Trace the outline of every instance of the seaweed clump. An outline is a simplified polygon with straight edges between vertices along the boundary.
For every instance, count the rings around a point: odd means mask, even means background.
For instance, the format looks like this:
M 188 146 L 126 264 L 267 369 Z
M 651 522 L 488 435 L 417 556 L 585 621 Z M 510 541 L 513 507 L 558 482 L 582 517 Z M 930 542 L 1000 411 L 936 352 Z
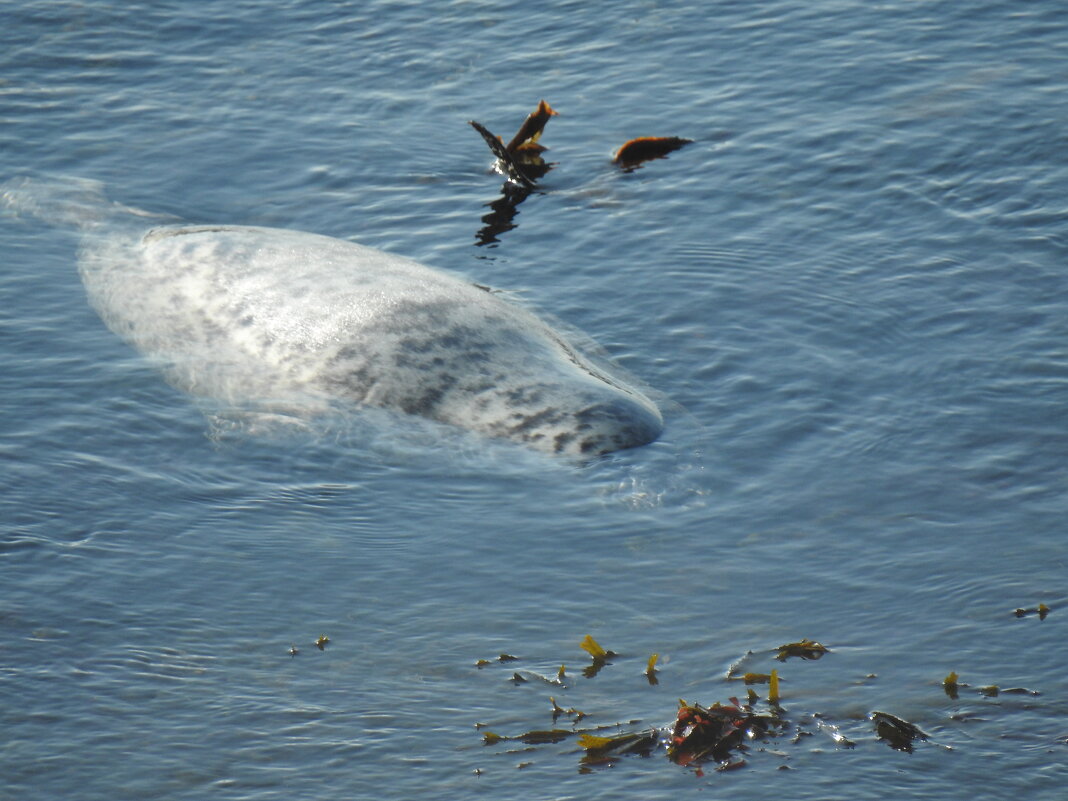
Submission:
M 722 770 L 740 766 L 732 757 L 736 752 L 745 750 L 749 742 L 777 734 L 787 725 L 780 715 L 781 709 L 773 704 L 766 713 L 757 712 L 751 703 L 741 704 L 735 697 L 727 704 L 714 703 L 710 708 L 682 701 L 674 723 L 671 728 L 668 755 L 673 762 L 684 766 L 711 759 L 719 763 Z
M 558 114 L 543 98 L 536 109 L 529 114 L 510 141 L 505 145 L 501 137 L 495 135 L 479 122 L 470 119 L 469 124 L 479 133 L 497 159 L 497 167 L 511 182 L 527 190 L 533 189 L 537 179 L 543 176 L 551 169 L 552 165 L 546 163 L 541 155 L 547 148 L 538 142 L 549 119 Z

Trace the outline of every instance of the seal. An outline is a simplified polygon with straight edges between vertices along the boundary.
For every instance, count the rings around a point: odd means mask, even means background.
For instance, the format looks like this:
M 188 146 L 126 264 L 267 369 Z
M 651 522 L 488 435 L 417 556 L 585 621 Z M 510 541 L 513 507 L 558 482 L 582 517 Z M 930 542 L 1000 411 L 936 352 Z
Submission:
M 421 416 L 554 453 L 585 458 L 650 443 L 660 434 L 664 422 L 656 405 L 609 366 L 597 363 L 534 314 L 475 284 L 408 259 L 340 239 L 290 230 L 234 226 L 162 226 L 123 242 L 113 236 L 87 238 L 79 269 L 93 305 L 109 327 L 141 351 L 165 362 L 171 381 L 184 390 L 237 404 L 303 395 L 319 395 Z
M 660 435 L 664 424 L 658 407 L 617 368 L 601 360 L 526 309 L 464 279 L 402 257 L 340 239 L 291 230 L 237 226 L 152 225 L 150 213 L 106 201 L 99 182 L 66 177 L 50 179 L 17 178 L 0 185 L 0 205 L 82 233 L 78 267 L 90 301 L 109 328 L 162 366 L 171 382 L 182 390 L 238 408 L 311 410 L 337 404 L 376 407 L 416 415 L 557 454 L 586 458 L 649 443 Z

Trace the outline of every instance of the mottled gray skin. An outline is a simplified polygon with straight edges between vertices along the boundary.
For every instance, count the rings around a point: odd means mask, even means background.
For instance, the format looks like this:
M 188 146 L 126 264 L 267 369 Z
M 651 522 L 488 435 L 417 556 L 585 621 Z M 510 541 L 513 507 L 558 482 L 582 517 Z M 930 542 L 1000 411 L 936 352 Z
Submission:
M 587 457 L 650 443 L 662 432 L 662 418 L 655 404 L 606 368 L 597 366 L 531 313 L 459 278 L 393 255 L 337 239 L 293 231 L 228 227 L 158 227 L 141 236 L 89 236 L 79 266 L 91 300 L 109 326 L 142 351 L 166 361 L 172 380 L 185 390 L 235 403 L 289 399 L 296 394 L 334 398 L 396 410 L 523 443 L 548 452 Z

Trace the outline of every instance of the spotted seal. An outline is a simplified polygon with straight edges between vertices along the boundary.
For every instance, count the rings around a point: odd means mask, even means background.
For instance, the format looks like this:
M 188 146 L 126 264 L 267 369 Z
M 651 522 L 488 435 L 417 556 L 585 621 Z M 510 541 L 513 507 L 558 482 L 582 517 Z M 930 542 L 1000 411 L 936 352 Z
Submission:
M 586 457 L 647 444 L 659 436 L 664 422 L 656 405 L 621 377 L 578 351 L 564 336 L 530 312 L 481 287 L 420 263 L 352 242 L 304 232 L 242 226 L 162 226 L 120 245 L 114 237 L 98 239 L 81 254 L 80 271 L 92 302 L 109 327 L 141 351 L 164 360 L 175 383 L 182 389 L 236 403 L 306 392 L 417 415 L 558 454 Z
M 182 390 L 240 408 L 345 403 L 396 410 L 560 454 L 587 457 L 647 444 L 658 437 L 664 424 L 658 407 L 615 368 L 580 350 L 559 331 L 525 309 L 459 277 L 392 254 L 340 239 L 290 230 L 235 226 L 150 225 L 150 213 L 108 202 L 98 181 L 62 177 L 13 179 L 0 186 L 0 205 L 83 233 L 78 267 L 91 303 L 111 330 L 163 366 L 170 380 Z

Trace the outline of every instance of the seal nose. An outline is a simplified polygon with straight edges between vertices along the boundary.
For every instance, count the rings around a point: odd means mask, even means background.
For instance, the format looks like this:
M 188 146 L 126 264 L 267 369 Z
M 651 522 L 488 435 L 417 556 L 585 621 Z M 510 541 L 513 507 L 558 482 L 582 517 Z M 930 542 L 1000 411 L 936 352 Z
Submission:
M 621 396 L 594 404 L 576 414 L 580 436 L 577 443 L 580 454 L 589 456 L 605 454 L 619 450 L 642 446 L 656 440 L 663 430 L 663 420 L 659 411 L 650 403 L 645 403 L 630 397 Z

